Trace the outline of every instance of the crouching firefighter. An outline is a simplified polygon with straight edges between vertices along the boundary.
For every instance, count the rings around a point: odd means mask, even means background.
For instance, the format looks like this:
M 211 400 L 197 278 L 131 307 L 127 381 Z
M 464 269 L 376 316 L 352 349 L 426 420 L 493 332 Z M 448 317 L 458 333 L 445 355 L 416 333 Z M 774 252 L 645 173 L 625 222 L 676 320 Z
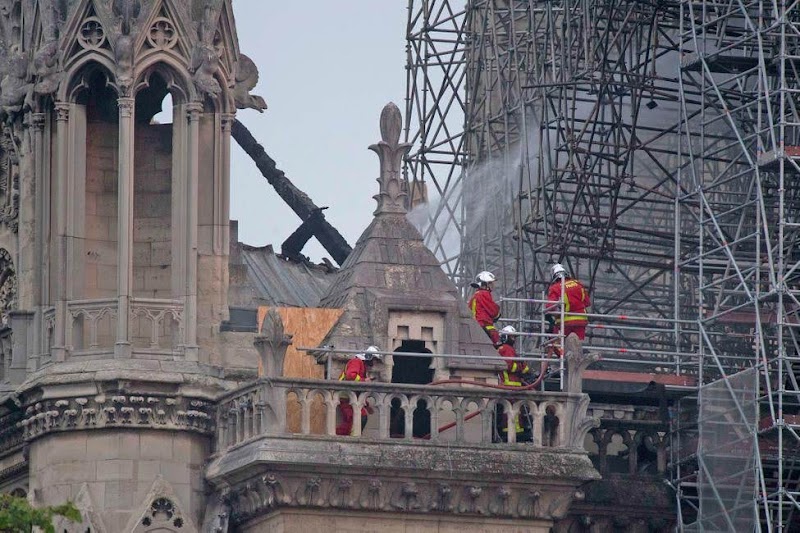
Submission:
M 380 359 L 379 349 L 375 346 L 369 346 L 363 353 L 359 353 L 349 360 L 339 377 L 339 381 L 346 381 L 367 382 L 372 380 L 368 375 L 368 371 L 372 366 L 375 359 Z M 344 392 L 340 394 L 339 404 L 337 408 L 339 416 L 339 421 L 336 427 L 336 435 L 352 435 L 353 424 L 354 420 L 354 411 L 348 393 Z M 360 418 L 361 430 L 363 431 L 367 423 L 368 415 L 371 409 L 365 405 L 360 411 Z
M 523 361 L 519 361 L 515 346 L 516 339 L 518 335 L 516 329 L 512 326 L 506 326 L 499 331 L 501 344 L 498 350 L 499 355 L 505 359 L 507 367 L 501 374 L 501 384 L 510 387 L 523 387 L 533 382 L 535 377 L 529 365 Z M 532 442 L 532 420 L 527 405 L 522 405 L 514 422 L 517 442 Z M 498 405 L 496 411 L 496 426 L 498 441 L 507 442 L 508 421 L 503 405 Z
M 478 323 L 490 338 L 495 348 L 500 346 L 500 336 L 494 324 L 500 318 L 500 307 L 494 300 L 492 293 L 492 288 L 496 278 L 491 272 L 483 271 L 476 276 L 476 281 L 470 284 L 476 290 L 469 302 L 469 306 L 473 316 Z

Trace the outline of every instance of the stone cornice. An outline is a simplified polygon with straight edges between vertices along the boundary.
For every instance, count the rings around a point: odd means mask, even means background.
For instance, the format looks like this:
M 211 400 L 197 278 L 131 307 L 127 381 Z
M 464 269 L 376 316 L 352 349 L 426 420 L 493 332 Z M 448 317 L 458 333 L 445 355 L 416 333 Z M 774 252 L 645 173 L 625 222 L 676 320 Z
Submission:
M 19 424 L 24 430 L 24 440 L 29 441 L 49 433 L 64 431 L 111 428 L 137 428 L 190 431 L 210 435 L 214 432 L 213 404 L 207 401 L 178 396 L 141 395 L 133 394 L 100 394 L 95 396 L 80 396 L 65 398 L 42 400 L 28 406 L 25 410 L 25 417 Z
M 574 499 L 583 499 L 583 493 L 573 487 L 548 485 L 544 483 L 509 483 L 472 480 L 403 478 L 381 475 L 366 476 L 360 475 L 272 472 L 267 472 L 237 484 L 224 492 L 223 497 L 230 507 L 232 522 L 237 525 L 267 514 L 277 509 L 293 507 L 327 509 L 414 513 L 441 513 L 499 518 L 554 520 L 564 517 Z

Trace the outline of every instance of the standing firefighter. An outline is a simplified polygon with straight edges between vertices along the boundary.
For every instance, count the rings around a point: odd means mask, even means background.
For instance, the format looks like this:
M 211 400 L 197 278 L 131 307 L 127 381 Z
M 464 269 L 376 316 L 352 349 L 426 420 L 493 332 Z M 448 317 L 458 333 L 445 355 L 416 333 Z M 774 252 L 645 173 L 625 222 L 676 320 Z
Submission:
M 369 346 L 364 353 L 360 353 L 349 360 L 339 378 L 340 381 L 361 381 L 365 382 L 370 381 L 367 372 L 372 366 L 374 359 L 380 359 L 379 349 L 375 346 Z M 336 435 L 351 435 L 352 431 L 354 418 L 353 407 L 348 393 L 341 393 L 338 408 L 340 417 L 340 421 L 337 425 L 336 430 Z M 360 414 L 362 432 L 366 425 L 369 408 L 365 406 L 361 408 Z
M 497 278 L 491 272 L 483 271 L 476 276 L 476 281 L 470 284 L 472 287 L 477 289 L 469 302 L 469 306 L 473 316 L 489 337 L 495 347 L 499 347 L 501 343 L 499 334 L 494 324 L 500 318 L 500 308 L 493 298 L 492 293 L 492 287 Z
M 576 334 L 580 340 L 585 340 L 585 332 L 588 321 L 586 315 L 590 302 L 589 294 L 581 282 L 569 276 L 562 264 L 556 263 L 551 268 L 552 281 L 548 291 L 547 300 L 551 302 L 563 302 L 564 332 L 565 337 L 572 333 Z M 546 317 L 551 326 L 551 333 L 560 333 L 561 307 L 554 303 L 547 303 L 545 307 Z M 564 292 L 562 295 L 562 283 Z
M 503 327 L 500 333 L 501 344 L 498 350 L 499 355 L 506 360 L 507 368 L 501 373 L 502 384 L 509 387 L 521 387 L 528 384 L 533 377 L 530 367 L 526 362 L 517 360 L 518 355 L 514 346 L 516 341 L 517 333 L 516 329 L 511 325 Z M 516 442 L 530 442 L 532 438 L 529 411 L 523 404 L 514 422 L 517 435 Z M 497 418 L 497 431 L 502 442 L 507 441 L 508 422 L 503 405 L 498 405 L 496 410 Z

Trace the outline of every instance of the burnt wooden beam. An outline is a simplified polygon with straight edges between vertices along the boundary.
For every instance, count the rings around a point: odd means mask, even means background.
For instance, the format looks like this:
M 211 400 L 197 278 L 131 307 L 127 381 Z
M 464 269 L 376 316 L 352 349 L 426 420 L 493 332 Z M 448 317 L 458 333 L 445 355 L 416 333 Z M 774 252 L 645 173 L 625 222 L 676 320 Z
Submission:
M 236 141 L 255 163 L 258 169 L 279 195 L 287 204 L 304 222 L 313 216 L 315 219 L 313 223 L 308 225 L 319 242 L 339 265 L 343 264 L 346 259 L 353 249 L 338 231 L 326 220 L 319 207 L 315 205 L 309 196 L 295 186 L 277 166 L 275 162 L 265 151 L 262 145 L 258 143 L 248 129 L 238 120 L 234 120 L 231 130 L 232 136 Z
M 302 223 L 281 245 L 281 254 L 286 257 L 292 259 L 300 259 L 302 250 L 306 244 L 314 235 L 318 226 L 323 219 L 322 212 L 326 208 L 324 207 L 317 210 Z

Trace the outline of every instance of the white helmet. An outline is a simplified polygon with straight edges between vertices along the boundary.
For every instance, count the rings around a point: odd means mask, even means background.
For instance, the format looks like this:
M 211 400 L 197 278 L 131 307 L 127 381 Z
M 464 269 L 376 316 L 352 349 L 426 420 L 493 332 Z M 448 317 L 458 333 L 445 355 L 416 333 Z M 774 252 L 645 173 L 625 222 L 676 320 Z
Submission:
M 553 279 L 564 277 L 566 277 L 566 270 L 561 263 L 554 263 L 551 268 L 551 275 Z
M 488 271 L 482 271 L 476 276 L 476 280 L 480 285 L 484 285 L 496 281 L 496 276 L 492 273 Z
M 513 326 L 509 325 L 504 327 L 500 331 L 500 338 L 501 342 L 506 343 L 510 337 L 517 337 L 517 330 Z
M 378 360 L 382 359 L 382 355 L 376 352 L 380 351 L 378 347 L 371 345 L 366 349 L 364 353 L 360 353 L 355 356 L 362 360 L 366 361 L 370 361 L 374 359 L 378 359 Z

